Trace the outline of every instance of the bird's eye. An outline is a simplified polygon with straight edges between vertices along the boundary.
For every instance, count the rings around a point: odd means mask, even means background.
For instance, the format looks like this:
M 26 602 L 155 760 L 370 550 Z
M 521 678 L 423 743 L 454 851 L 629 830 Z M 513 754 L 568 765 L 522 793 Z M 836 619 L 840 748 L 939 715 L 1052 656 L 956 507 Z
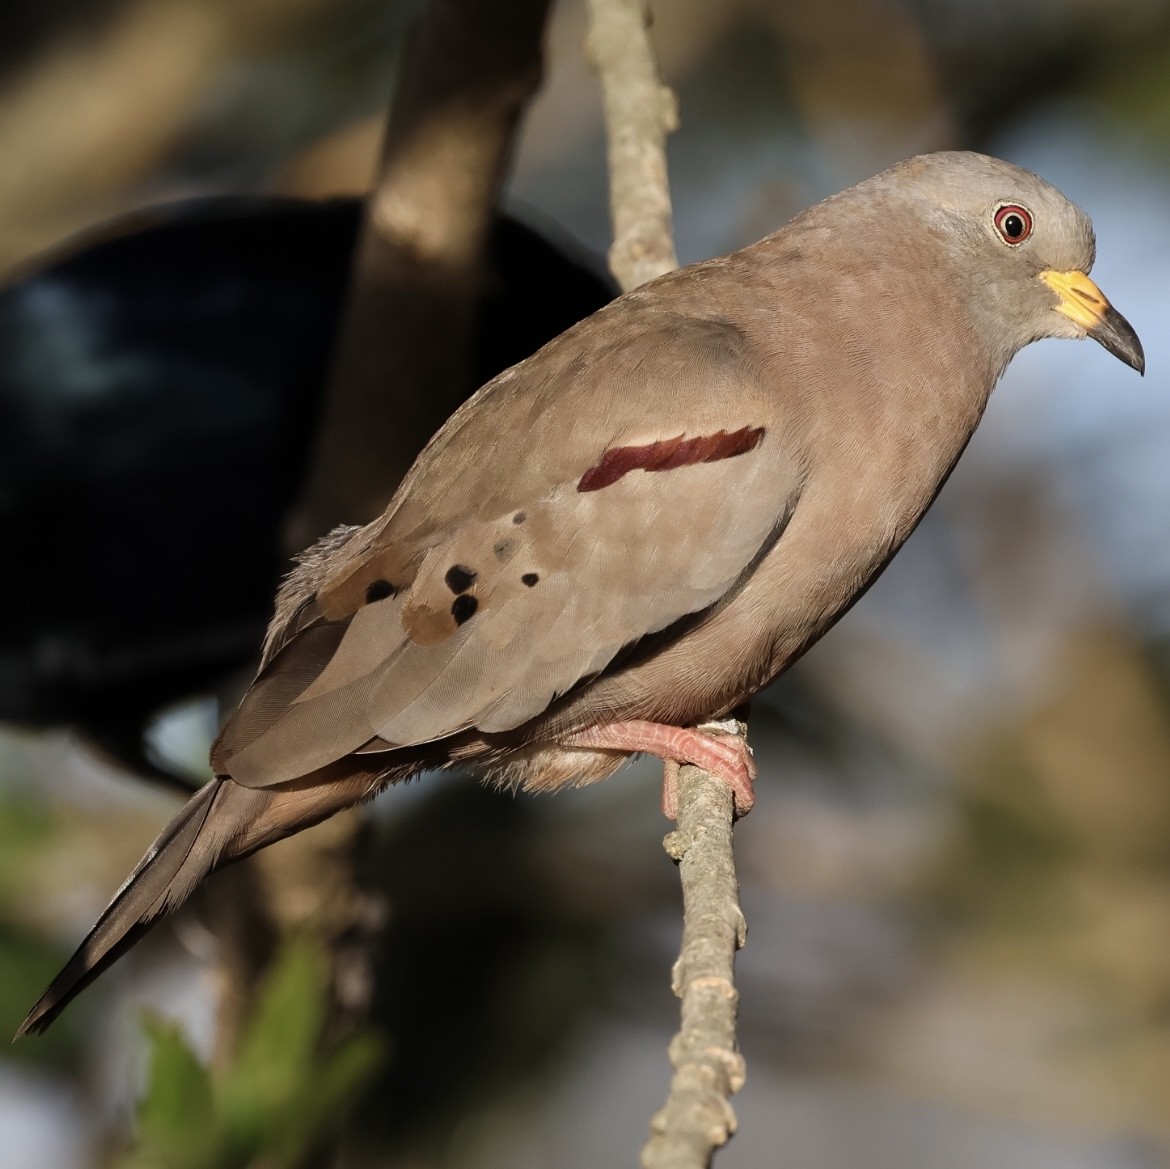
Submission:
M 1032 234 L 1033 222 L 1030 212 L 1020 205 L 1009 205 L 999 207 L 994 214 L 994 225 L 1005 243 L 1015 246 L 1021 243 Z

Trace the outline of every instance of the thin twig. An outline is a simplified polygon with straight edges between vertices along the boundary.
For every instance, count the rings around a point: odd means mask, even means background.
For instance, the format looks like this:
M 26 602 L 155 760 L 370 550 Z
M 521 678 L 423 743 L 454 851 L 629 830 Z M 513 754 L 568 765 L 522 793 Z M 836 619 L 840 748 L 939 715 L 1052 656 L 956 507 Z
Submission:
M 672 979 L 673 990 L 682 999 L 680 1028 L 668 1051 L 675 1071 L 666 1103 L 651 1121 L 652 1136 L 642 1152 L 643 1169 L 699 1169 L 710 1165 L 713 1154 L 735 1132 L 736 1120 L 729 1098 L 744 1084 L 745 1064 L 736 1047 L 737 994 L 733 980 L 734 954 L 746 939 L 746 924 L 740 908 L 732 842 L 734 796 L 727 784 L 699 768 L 682 767 L 679 777 L 678 828 L 663 841 L 668 854 L 678 862 L 684 902 L 683 941 Z M 746 726 L 738 723 L 738 733 L 746 734 Z
M 614 239 L 610 252 L 610 269 L 625 292 L 678 266 L 673 240 L 665 145 L 667 135 L 677 127 L 677 108 L 673 92 L 662 83 L 648 33 L 650 14 L 645 0 L 590 0 L 591 18 L 588 49 L 601 80 L 604 98 Z
M 734 804 L 731 789 L 722 780 L 695 767 L 683 767 L 679 776 L 678 829 L 663 842 L 669 855 L 679 863 L 684 903 L 683 943 L 673 978 L 673 990 L 682 999 L 681 1026 L 669 1049 L 675 1071 L 667 1101 L 651 1122 L 652 1135 L 641 1156 L 644 1169 L 704 1169 L 737 1126 L 729 1099 L 744 1083 L 744 1061 L 737 1051 L 735 1025 L 738 996 L 733 983 L 734 954 L 747 936 L 739 901 L 732 843 Z M 625 292 L 676 267 L 665 152 L 666 137 L 678 120 L 672 93 L 661 84 L 648 33 L 650 15 L 644 0 L 591 0 L 589 48 L 604 90 L 614 241 L 610 254 L 611 270 Z M 736 722 L 733 732 L 746 735 L 746 725 Z

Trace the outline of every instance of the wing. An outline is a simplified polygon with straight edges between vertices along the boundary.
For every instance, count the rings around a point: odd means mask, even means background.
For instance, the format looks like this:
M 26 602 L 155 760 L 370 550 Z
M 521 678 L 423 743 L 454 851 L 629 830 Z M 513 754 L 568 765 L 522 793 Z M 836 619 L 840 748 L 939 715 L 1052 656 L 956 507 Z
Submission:
M 626 646 L 720 602 L 776 539 L 799 494 L 799 462 L 785 449 L 743 337 L 727 325 L 688 318 L 665 322 L 660 316 L 625 327 L 603 351 L 573 332 L 495 381 L 455 415 L 416 463 L 386 517 L 341 544 L 327 573 L 312 559 L 318 589 L 301 589 L 300 601 L 270 644 L 278 647 L 220 738 L 215 766 L 243 784 L 261 786 L 292 780 L 356 750 L 421 746 L 473 728 L 487 734 L 515 729 L 544 711 L 556 697 L 603 671 Z

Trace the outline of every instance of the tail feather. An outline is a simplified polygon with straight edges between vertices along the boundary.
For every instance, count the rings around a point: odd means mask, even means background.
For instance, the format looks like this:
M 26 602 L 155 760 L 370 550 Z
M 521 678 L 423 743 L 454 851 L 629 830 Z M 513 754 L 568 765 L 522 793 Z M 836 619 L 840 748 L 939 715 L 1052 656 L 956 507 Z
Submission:
M 80 991 L 144 935 L 158 917 L 179 902 L 216 861 L 206 848 L 198 848 L 200 836 L 223 789 L 222 781 L 214 780 L 201 788 L 169 823 L 115 895 L 95 926 L 19 1027 L 16 1037 L 43 1031 Z
M 382 784 L 406 777 L 416 768 L 412 763 L 388 769 L 384 763 L 367 766 L 336 766 L 280 788 L 255 789 L 242 786 L 226 776 L 215 778 L 198 791 L 169 823 L 127 879 L 81 945 L 29 1013 L 14 1037 L 43 1032 L 77 994 L 132 946 L 164 915 L 181 905 L 205 876 L 221 867 L 315 823 L 374 794 Z

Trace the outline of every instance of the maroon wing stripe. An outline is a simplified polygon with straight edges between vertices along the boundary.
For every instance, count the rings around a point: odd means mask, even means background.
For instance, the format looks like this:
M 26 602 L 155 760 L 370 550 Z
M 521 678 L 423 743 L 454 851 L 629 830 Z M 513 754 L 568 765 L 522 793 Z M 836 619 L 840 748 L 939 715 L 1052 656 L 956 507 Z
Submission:
M 684 466 L 717 461 L 741 455 L 753 449 L 765 434 L 764 428 L 744 427 L 734 432 L 721 430 L 713 434 L 689 438 L 682 435 L 639 446 L 629 446 L 610 449 L 580 479 L 577 486 L 578 492 L 596 491 L 611 485 L 633 470 L 662 471 Z

